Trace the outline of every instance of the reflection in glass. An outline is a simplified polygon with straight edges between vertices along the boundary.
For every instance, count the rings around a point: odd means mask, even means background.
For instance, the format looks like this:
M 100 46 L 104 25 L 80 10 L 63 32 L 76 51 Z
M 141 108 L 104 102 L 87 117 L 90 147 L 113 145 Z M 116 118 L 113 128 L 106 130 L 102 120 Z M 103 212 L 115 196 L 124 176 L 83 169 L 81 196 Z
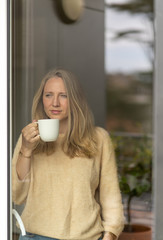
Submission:
M 111 135 L 114 142 L 119 169 L 120 183 L 126 216 L 126 220 L 147 225 L 152 226 L 153 215 L 152 210 L 152 199 L 151 195 L 152 189 L 152 131 L 153 133 L 152 124 L 153 113 L 152 106 L 153 78 L 154 62 L 154 47 L 153 10 L 153 0 L 149 1 L 105 0 L 105 67 L 107 102 L 107 113 L 106 126 Z M 145 219 L 140 215 L 140 211 L 144 212 Z M 129 208 L 131 211 L 127 212 L 127 200 Z M 130 193 L 134 195 L 130 198 Z M 128 199 L 132 200 L 130 203 Z
M 139 1 L 134 1 L 130 2 L 122 1 L 124 3 L 116 3 L 115 1 L 107 0 L 106 3 L 106 17 L 105 46 L 105 65 L 107 85 L 107 126 L 108 130 L 123 132 L 152 133 L 152 92 L 153 70 L 154 53 L 153 46 L 153 5 L 152 1 L 145 2 L 139 5 Z

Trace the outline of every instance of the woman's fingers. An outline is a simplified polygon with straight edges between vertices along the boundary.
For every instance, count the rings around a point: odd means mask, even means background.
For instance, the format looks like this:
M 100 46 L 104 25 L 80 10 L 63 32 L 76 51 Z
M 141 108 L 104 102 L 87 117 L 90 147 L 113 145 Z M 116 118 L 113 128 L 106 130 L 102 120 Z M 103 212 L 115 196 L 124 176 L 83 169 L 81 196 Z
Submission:
M 32 140 L 31 139 L 39 134 L 38 129 L 37 123 L 32 123 L 28 125 L 22 130 L 23 137 L 28 141 Z
M 32 138 L 38 136 L 39 134 L 39 133 L 38 129 L 32 129 L 30 133 L 29 134 Z
M 40 139 L 40 135 L 36 135 L 36 136 L 32 138 L 31 143 L 34 143 L 39 141 Z
M 27 126 L 23 128 L 22 133 L 22 145 L 27 149 L 31 149 L 31 150 L 35 148 L 37 145 L 40 139 L 38 128 L 38 126 L 36 122 L 33 122 L 27 125 Z
M 26 125 L 28 126 L 23 129 L 28 133 L 30 133 L 36 130 L 38 130 L 38 126 L 37 123 L 32 123 L 28 125 Z

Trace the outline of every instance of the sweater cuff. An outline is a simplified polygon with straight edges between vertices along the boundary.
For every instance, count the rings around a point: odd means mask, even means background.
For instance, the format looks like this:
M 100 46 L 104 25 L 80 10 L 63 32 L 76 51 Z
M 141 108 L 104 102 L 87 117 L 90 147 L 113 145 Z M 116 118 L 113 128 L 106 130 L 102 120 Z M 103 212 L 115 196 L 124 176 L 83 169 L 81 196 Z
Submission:
M 124 227 L 124 223 L 120 223 L 122 224 L 118 226 L 110 226 L 107 224 L 105 223 L 107 222 L 102 221 L 103 226 L 104 228 L 104 232 L 111 232 L 112 233 L 118 238 L 121 233 L 122 232 Z
M 17 181 L 21 183 L 30 182 L 31 176 L 31 172 L 27 173 L 23 179 L 21 180 L 20 180 L 17 172 L 16 171 Z

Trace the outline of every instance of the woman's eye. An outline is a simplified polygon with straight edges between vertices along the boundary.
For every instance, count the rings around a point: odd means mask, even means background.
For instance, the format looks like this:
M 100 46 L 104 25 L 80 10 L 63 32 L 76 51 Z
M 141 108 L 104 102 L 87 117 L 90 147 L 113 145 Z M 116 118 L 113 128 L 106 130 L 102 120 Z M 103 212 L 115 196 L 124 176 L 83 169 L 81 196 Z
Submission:
M 52 94 L 49 93 L 45 94 L 45 97 L 51 97 L 51 95 Z
M 67 98 L 67 94 L 61 94 L 60 96 L 64 98 Z

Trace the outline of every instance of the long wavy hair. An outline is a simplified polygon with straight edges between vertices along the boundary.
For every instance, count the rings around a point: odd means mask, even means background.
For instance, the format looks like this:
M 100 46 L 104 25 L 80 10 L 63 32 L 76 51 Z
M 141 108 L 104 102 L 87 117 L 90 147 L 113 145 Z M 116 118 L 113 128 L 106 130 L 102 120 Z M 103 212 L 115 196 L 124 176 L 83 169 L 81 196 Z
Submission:
M 97 139 L 95 131 L 94 120 L 92 113 L 87 103 L 85 96 L 79 83 L 73 73 L 63 69 L 60 68 L 49 71 L 43 79 L 37 92 L 33 100 L 32 113 L 32 119 L 37 119 L 35 120 L 41 119 L 48 118 L 44 110 L 43 101 L 43 93 L 46 82 L 51 78 L 57 77 L 62 78 L 67 92 L 69 110 L 68 108 L 68 129 L 64 137 L 62 144 L 62 148 L 66 155 L 73 157 L 78 156 L 91 158 L 96 154 L 97 150 Z M 34 152 L 45 152 L 49 155 L 55 151 L 55 143 L 47 143 L 40 141 L 40 142 Z

